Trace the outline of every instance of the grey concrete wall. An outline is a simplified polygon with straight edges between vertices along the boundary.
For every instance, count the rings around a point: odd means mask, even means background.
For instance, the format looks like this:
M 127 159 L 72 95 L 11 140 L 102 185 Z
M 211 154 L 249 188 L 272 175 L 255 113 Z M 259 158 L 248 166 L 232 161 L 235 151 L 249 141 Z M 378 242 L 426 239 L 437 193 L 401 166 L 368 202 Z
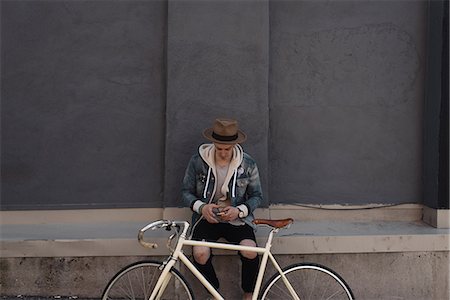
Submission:
M 425 58 L 425 38 L 427 6 L 425 1 L 272 1 L 270 8 L 271 37 L 270 50 L 271 73 L 269 82 L 270 120 L 271 202 L 332 203 L 392 203 L 421 201 L 422 107 L 423 103 Z
M 161 206 L 163 185 L 164 113 L 165 103 L 164 60 L 166 16 L 166 3 L 162 1 L 1 1 L 1 65 L 2 133 L 1 138 L 2 208 L 61 208 L 139 206 Z
M 267 186 L 268 150 L 267 146 L 269 117 L 268 110 L 268 48 L 269 36 L 268 1 L 189 1 L 169 1 L 168 56 L 167 121 L 165 195 L 165 206 L 181 206 L 179 187 L 187 164 L 190 158 L 197 150 L 200 144 L 208 141 L 203 138 L 201 132 L 212 125 L 213 120 L 217 117 L 238 118 L 241 127 L 250 138 L 241 146 L 257 160 L 265 190 Z
M 156 207 L 181 205 L 179 194 L 181 179 L 189 157 L 203 141 L 200 133 L 217 116 L 236 117 L 250 137 L 243 147 L 258 160 L 266 197 L 264 203 L 356 204 L 422 202 L 422 109 L 424 93 L 426 1 L 212 1 L 178 0 L 158 1 L 133 1 L 2 1 L 2 63 L 2 150 L 2 209 L 114 207 Z
M 281 255 L 275 256 L 282 267 L 298 262 L 313 262 L 322 264 L 331 268 L 340 274 L 353 290 L 355 298 L 363 300 L 394 299 L 427 299 L 440 300 L 449 298 L 449 259 L 448 252 L 407 252 L 403 253 L 349 254 Z M 15 296 L 19 295 L 30 296 L 78 296 L 78 299 L 93 298 L 99 298 L 108 281 L 120 270 L 127 265 L 140 259 L 152 259 L 140 257 L 67 257 L 63 258 L 12 258 L 0 260 L 0 280 L 2 296 Z M 240 267 L 238 255 L 232 256 L 219 255 L 214 257 L 218 275 L 222 282 L 221 291 L 226 299 L 240 299 Z M 182 269 L 182 273 L 186 276 L 199 299 L 205 299 L 206 295 L 204 289 L 193 277 L 188 270 Z M 271 266 L 267 271 L 267 276 L 274 274 L 275 270 Z M 162 260 L 156 256 L 154 259 Z

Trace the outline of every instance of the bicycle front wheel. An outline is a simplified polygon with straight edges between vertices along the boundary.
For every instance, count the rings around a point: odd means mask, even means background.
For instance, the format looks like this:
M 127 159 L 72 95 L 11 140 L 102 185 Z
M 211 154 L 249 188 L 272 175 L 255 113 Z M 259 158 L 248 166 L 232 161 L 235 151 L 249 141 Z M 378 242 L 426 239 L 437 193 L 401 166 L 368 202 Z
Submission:
M 288 266 L 283 269 L 283 273 L 286 277 L 301 300 L 309 300 L 330 299 L 339 300 L 343 299 L 354 300 L 353 293 L 345 281 L 336 273 L 332 270 L 323 266 L 316 264 L 311 264 L 301 263 Z M 293 299 L 280 274 L 276 273 L 267 283 L 263 289 L 262 299 L 272 300 L 273 299 Z
M 122 300 L 129 299 L 142 300 L 148 300 L 162 271 L 160 269 L 161 263 L 153 261 L 145 261 L 132 264 L 119 271 L 111 280 L 105 289 L 101 300 Z M 193 294 L 191 288 L 182 275 L 176 269 L 172 268 L 169 273 L 168 279 L 165 283 L 163 289 L 160 294 L 158 299 L 165 299 L 169 300 L 180 299 L 193 299 Z

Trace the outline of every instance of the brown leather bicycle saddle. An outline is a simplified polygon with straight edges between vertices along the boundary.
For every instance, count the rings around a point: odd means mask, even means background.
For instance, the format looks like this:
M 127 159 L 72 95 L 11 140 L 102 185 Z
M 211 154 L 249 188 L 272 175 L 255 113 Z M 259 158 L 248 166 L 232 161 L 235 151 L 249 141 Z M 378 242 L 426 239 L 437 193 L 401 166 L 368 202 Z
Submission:
M 253 222 L 256 225 L 268 225 L 275 228 L 282 228 L 293 223 L 295 221 L 291 218 L 287 218 L 285 219 L 279 219 L 275 220 L 265 219 L 254 219 Z

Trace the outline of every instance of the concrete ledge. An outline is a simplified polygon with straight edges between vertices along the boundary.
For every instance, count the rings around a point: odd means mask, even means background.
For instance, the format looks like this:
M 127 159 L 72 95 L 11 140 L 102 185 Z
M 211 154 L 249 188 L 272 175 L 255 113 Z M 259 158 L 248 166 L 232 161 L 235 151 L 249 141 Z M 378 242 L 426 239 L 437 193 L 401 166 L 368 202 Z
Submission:
M 450 229 L 436 229 L 422 222 L 389 222 L 385 221 L 371 222 L 317 221 L 296 221 L 291 228 L 281 231 L 274 240 L 273 251 L 276 254 L 359 253 L 387 252 L 430 251 L 450 251 Z M 159 244 L 159 248 L 152 250 L 143 248 L 137 241 L 137 231 L 147 223 L 133 222 L 115 222 L 103 224 L 49 224 L 37 226 L 33 225 L 10 225 L 2 226 L 1 257 L 45 257 L 122 256 L 165 255 L 169 252 L 166 247 L 167 237 L 169 233 L 161 230 L 152 232 L 146 238 Z M 261 227 L 257 232 L 258 244 L 264 245 L 269 228 Z M 224 249 L 217 252 L 217 254 L 227 253 Z
M 59 257 L 167 255 L 166 241 L 169 233 L 164 231 L 156 231 L 149 233 L 148 238 L 161 246 L 153 250 L 143 248 L 137 241 L 137 231 L 152 220 L 163 219 L 171 219 L 190 220 L 191 212 L 184 208 L 168 208 L 164 209 L 119 209 L 97 210 L 55 211 L 1 211 L 1 236 L 0 257 Z M 280 231 L 274 242 L 273 250 L 275 254 L 358 253 L 421 251 L 450 251 L 450 229 L 436 229 L 422 222 L 422 205 L 407 205 L 369 209 L 362 207 L 329 206 L 324 209 L 288 205 L 290 206 L 272 206 L 267 209 L 259 209 L 255 215 L 260 218 L 278 218 L 293 217 L 297 220 L 289 229 Z M 269 228 L 260 227 L 257 232 L 258 244 L 264 245 Z M 227 252 L 218 249 L 218 254 Z

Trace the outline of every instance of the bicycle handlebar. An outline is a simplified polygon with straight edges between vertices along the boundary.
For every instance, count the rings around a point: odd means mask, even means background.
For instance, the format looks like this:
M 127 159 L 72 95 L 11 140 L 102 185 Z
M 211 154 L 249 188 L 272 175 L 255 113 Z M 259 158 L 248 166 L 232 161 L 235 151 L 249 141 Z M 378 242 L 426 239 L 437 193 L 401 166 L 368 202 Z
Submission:
M 186 234 L 187 231 L 189 226 L 189 223 L 185 221 L 180 221 L 162 220 L 158 220 L 147 225 L 140 230 L 138 234 L 138 240 L 141 245 L 147 248 L 155 249 L 159 246 L 155 243 L 144 242 L 144 235 L 147 230 L 154 230 L 158 228 L 164 228 L 169 231 L 174 227 L 183 228 L 182 234 Z

